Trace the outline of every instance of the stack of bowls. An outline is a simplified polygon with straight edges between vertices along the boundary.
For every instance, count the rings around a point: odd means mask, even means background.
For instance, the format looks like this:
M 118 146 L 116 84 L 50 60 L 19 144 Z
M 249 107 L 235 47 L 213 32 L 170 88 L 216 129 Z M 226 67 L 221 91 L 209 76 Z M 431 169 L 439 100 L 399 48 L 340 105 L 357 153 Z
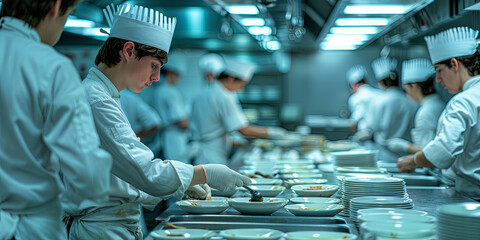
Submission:
M 375 208 L 380 208 L 384 207 L 387 208 L 396 208 L 409 209 L 413 207 L 412 199 L 404 198 L 393 197 L 383 196 L 368 196 L 362 197 L 352 198 L 350 204 L 350 217 L 357 223 L 358 210 L 362 209 Z

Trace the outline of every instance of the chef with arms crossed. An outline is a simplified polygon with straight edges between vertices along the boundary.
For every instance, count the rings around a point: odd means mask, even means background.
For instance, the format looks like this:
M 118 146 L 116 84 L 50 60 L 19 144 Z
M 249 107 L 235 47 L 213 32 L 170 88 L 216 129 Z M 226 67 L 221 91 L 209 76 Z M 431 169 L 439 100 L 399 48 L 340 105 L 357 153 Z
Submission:
M 102 147 L 112 155 L 113 161 L 109 201 L 102 203 L 85 201 L 78 207 L 65 202 L 66 210 L 69 216 L 66 220 L 71 239 L 143 239 L 139 224 L 140 211 L 138 205 L 154 207 L 160 200 L 170 197 L 181 198 L 186 193 L 204 199 L 208 194 L 209 188 L 206 184 L 223 191 L 227 191 L 251 182 L 248 177 L 243 176 L 223 165 L 211 164 L 195 166 L 172 160 L 154 159 L 153 154 L 136 136 L 120 107 L 119 92 L 126 88 L 138 93 L 159 79 L 160 69 L 167 61 L 169 49 L 175 27 L 175 19 L 168 18 L 151 9 L 140 6 L 123 5 L 116 7 L 107 7 L 105 14 L 111 27 L 110 35 L 100 50 L 95 61 L 97 67 L 90 69 L 88 75 L 82 84 L 86 91 Z
M 443 169 L 451 167 L 456 175 L 455 187 L 457 191 L 477 200 L 480 199 L 480 146 L 480 78 L 479 74 L 480 68 L 480 57 L 477 40 L 478 31 L 465 27 L 455 27 L 442 32 L 434 36 L 429 36 L 425 38 L 432 62 L 436 71 L 436 80 L 441 83 L 443 87 L 453 94 L 457 93 L 448 103 L 439 120 L 435 138 L 426 145 L 422 150 L 414 155 L 407 156 L 399 159 L 397 165 L 401 172 L 411 172 L 418 167 L 435 167 Z
M 66 239 L 67 235 L 61 220 L 63 211 L 61 206 L 60 195 L 71 200 L 74 205 L 86 199 L 94 199 L 99 202 L 107 200 L 110 182 L 111 156 L 99 147 L 100 141 L 96 133 L 91 111 L 81 84 L 80 78 L 71 61 L 52 48 L 58 40 L 68 16 L 73 12 L 79 0 L 3 0 L 0 16 L 0 102 L 0 131 L 3 135 L 0 139 L 0 239 Z M 59 175 L 60 170 L 63 175 L 63 182 Z

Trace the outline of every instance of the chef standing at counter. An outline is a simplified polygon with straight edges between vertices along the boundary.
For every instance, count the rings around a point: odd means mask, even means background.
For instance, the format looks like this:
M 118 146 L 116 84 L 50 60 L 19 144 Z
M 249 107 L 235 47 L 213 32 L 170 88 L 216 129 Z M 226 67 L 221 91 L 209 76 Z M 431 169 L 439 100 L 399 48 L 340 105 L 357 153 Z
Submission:
M 153 153 L 137 138 L 120 107 L 119 92 L 126 88 L 138 93 L 159 79 L 161 67 L 167 62 L 168 52 L 175 27 L 175 19 L 159 17 L 158 12 L 139 6 L 123 5 L 117 8 L 113 7 L 104 11 L 111 28 L 110 35 L 100 50 L 95 61 L 97 68 L 91 68 L 88 75 L 82 84 L 86 91 L 102 146 L 106 150 L 113 155 L 112 181 L 109 199 L 105 204 L 86 200 L 78 206 L 65 201 L 65 208 L 70 217 L 67 222 L 71 239 L 143 239 L 139 224 L 140 211 L 138 205 L 154 207 L 163 198 L 173 197 L 181 198 L 185 193 L 205 198 L 208 190 L 206 183 L 222 191 L 226 191 L 251 183 L 249 179 L 223 165 L 213 164 L 201 166 L 195 166 L 172 160 L 165 161 L 153 158 Z
M 110 185 L 109 176 L 112 160 L 109 154 L 99 148 L 100 142 L 96 133 L 91 111 L 87 102 L 78 73 L 69 59 L 56 52 L 52 47 L 58 40 L 68 16 L 73 12 L 79 0 L 43 0 L 29 1 L 11 0 L 3 2 L 0 21 L 0 84 L 0 127 L 2 135 L 0 142 L 0 239 L 66 239 L 66 234 L 61 218 L 63 213 L 60 201 L 60 194 L 77 204 L 86 199 L 106 200 Z M 59 175 L 60 170 L 63 175 L 63 183 Z
M 418 152 L 430 142 L 435 136 L 438 120 L 445 107 L 444 103 L 436 92 L 434 86 L 435 70 L 429 59 L 421 58 L 408 60 L 403 62 L 402 67 L 402 84 L 408 96 L 413 101 L 422 104 L 415 115 L 414 128 L 411 130 L 412 142 L 411 142 L 398 138 L 388 140 L 388 148 L 395 152 L 412 154 Z
M 448 103 L 439 120 L 436 137 L 424 147 L 421 152 L 399 159 L 397 165 L 401 172 L 412 172 L 417 167 L 437 167 L 443 169 L 450 167 L 456 173 L 455 190 L 477 200 L 480 200 L 480 110 L 480 57 L 477 40 L 478 31 L 465 27 L 458 27 L 449 29 L 434 36 L 429 36 L 425 38 L 432 62 L 436 71 L 436 80 L 452 94 L 458 93 Z

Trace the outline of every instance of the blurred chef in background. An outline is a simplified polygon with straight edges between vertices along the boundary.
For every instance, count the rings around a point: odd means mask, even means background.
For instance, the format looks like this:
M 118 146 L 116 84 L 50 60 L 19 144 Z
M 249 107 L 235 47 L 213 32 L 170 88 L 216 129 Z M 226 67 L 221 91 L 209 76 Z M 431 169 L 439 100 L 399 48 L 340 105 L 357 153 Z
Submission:
M 200 57 L 199 62 L 199 66 L 200 70 L 205 78 L 206 81 L 208 86 L 215 82 L 215 81 L 223 70 L 224 70 L 225 66 L 224 59 L 219 55 L 215 53 L 209 53 Z
M 0 88 L 0 127 L 2 135 L 0 141 L 0 239 L 66 239 L 67 235 L 61 220 L 63 212 L 60 200 L 60 194 L 77 204 L 87 199 L 94 199 L 100 202 L 106 200 L 110 186 L 109 175 L 112 163 L 111 156 L 99 147 L 100 143 L 78 73 L 70 60 L 53 49 L 60 36 L 68 16 L 73 12 L 79 0 L 38 0 L 34 1 L 4 0 L 0 15 Z M 63 183 L 59 174 L 60 170 L 63 175 Z
M 435 138 L 426 145 L 421 152 L 399 159 L 397 165 L 401 172 L 412 172 L 418 167 L 437 167 L 443 169 L 451 167 L 456 175 L 455 188 L 458 192 L 465 194 L 473 199 L 480 200 L 480 152 L 480 74 L 480 56 L 477 39 L 478 31 L 465 27 L 459 27 L 446 30 L 434 36 L 425 37 L 431 59 L 436 71 L 436 79 L 449 93 L 456 94 L 448 103 L 439 120 Z
M 417 109 L 417 105 L 411 101 L 399 87 L 399 77 L 396 70 L 397 66 L 397 60 L 387 57 L 382 57 L 372 61 L 372 67 L 380 88 L 385 91 L 375 99 L 370 106 L 371 114 L 367 115 L 366 120 L 367 129 L 373 133 L 374 141 L 378 144 L 386 146 L 389 139 L 394 138 L 401 138 L 410 141 L 411 139 L 410 132 L 413 127 L 414 116 Z
M 156 159 L 150 149 L 140 142 L 133 131 L 120 107 L 119 92 L 127 88 L 137 93 L 148 87 L 154 81 L 159 81 L 161 67 L 166 63 L 176 21 L 165 17 L 168 22 L 163 23 L 163 18 L 158 19 L 159 13 L 147 8 L 127 5 L 107 7 L 104 12 L 111 29 L 110 35 L 100 50 L 95 61 L 97 67 L 90 69 L 88 75 L 82 84 L 86 92 L 103 148 L 113 155 L 110 196 L 107 202 L 84 201 L 78 206 L 69 202 L 64 203 L 66 213 L 70 215 L 65 219 L 70 239 L 143 239 L 139 223 L 140 213 L 139 204 L 152 208 L 161 200 L 172 196 L 180 200 L 185 193 L 204 200 L 208 195 L 209 185 L 222 191 L 227 191 L 250 183 L 250 179 L 220 164 L 213 164 L 194 166 L 177 161 Z
M 195 160 L 195 164 L 215 163 L 227 164 L 229 152 L 231 148 L 231 144 L 229 134 L 234 131 L 238 131 L 244 136 L 258 138 L 282 138 L 287 136 L 286 130 L 276 127 L 271 127 L 267 128 L 254 126 L 249 124 L 240 106 L 234 96 L 234 92 L 242 89 L 251 79 L 255 71 L 256 65 L 248 62 L 241 62 L 231 58 L 225 58 L 225 70 L 219 76 L 217 81 L 203 91 L 193 99 L 192 104 L 191 125 L 193 138 L 200 146 L 199 152 Z
M 435 70 L 429 59 L 421 58 L 408 60 L 403 62 L 402 67 L 402 84 L 409 98 L 413 101 L 421 104 L 415 116 L 414 124 L 414 128 L 411 130 L 412 142 L 399 138 L 390 139 L 388 142 L 388 148 L 392 151 L 402 153 L 407 153 L 411 154 L 416 153 L 435 137 L 438 120 L 445 107 L 444 103 L 436 92 L 434 86 Z
M 354 124 L 351 129 L 355 132 L 365 130 L 367 127 L 365 121 L 366 115 L 370 114 L 369 109 L 370 102 L 383 92 L 382 91 L 367 84 L 366 71 L 365 67 L 362 65 L 355 65 L 347 71 L 346 77 L 350 88 L 353 94 L 348 98 L 348 103 L 351 114 L 350 119 L 354 120 Z

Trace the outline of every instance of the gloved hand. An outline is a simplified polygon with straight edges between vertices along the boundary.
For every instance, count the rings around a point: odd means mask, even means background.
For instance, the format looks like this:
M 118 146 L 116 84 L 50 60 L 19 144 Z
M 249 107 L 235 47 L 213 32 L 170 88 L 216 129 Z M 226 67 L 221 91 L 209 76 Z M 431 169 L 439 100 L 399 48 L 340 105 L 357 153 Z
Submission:
M 207 164 L 203 165 L 206 175 L 208 185 L 222 192 L 234 190 L 237 186 L 240 187 L 244 185 L 251 185 L 251 180 L 247 177 L 236 172 L 224 165 L 220 164 Z
M 406 153 L 408 152 L 409 142 L 403 139 L 399 138 L 392 138 L 387 141 L 387 145 L 388 149 L 394 152 L 401 153 Z
M 282 139 L 286 137 L 287 135 L 287 131 L 285 129 L 278 127 L 269 127 L 268 130 L 268 138 L 275 139 Z
M 185 193 L 189 199 L 205 200 L 206 199 L 209 197 L 211 197 L 211 192 L 210 187 L 206 184 L 196 184 L 198 185 L 190 186 Z
M 352 140 L 358 142 L 363 142 L 368 140 L 371 139 L 373 134 L 372 133 L 370 130 L 359 130 L 361 131 L 357 131 L 352 137 Z

